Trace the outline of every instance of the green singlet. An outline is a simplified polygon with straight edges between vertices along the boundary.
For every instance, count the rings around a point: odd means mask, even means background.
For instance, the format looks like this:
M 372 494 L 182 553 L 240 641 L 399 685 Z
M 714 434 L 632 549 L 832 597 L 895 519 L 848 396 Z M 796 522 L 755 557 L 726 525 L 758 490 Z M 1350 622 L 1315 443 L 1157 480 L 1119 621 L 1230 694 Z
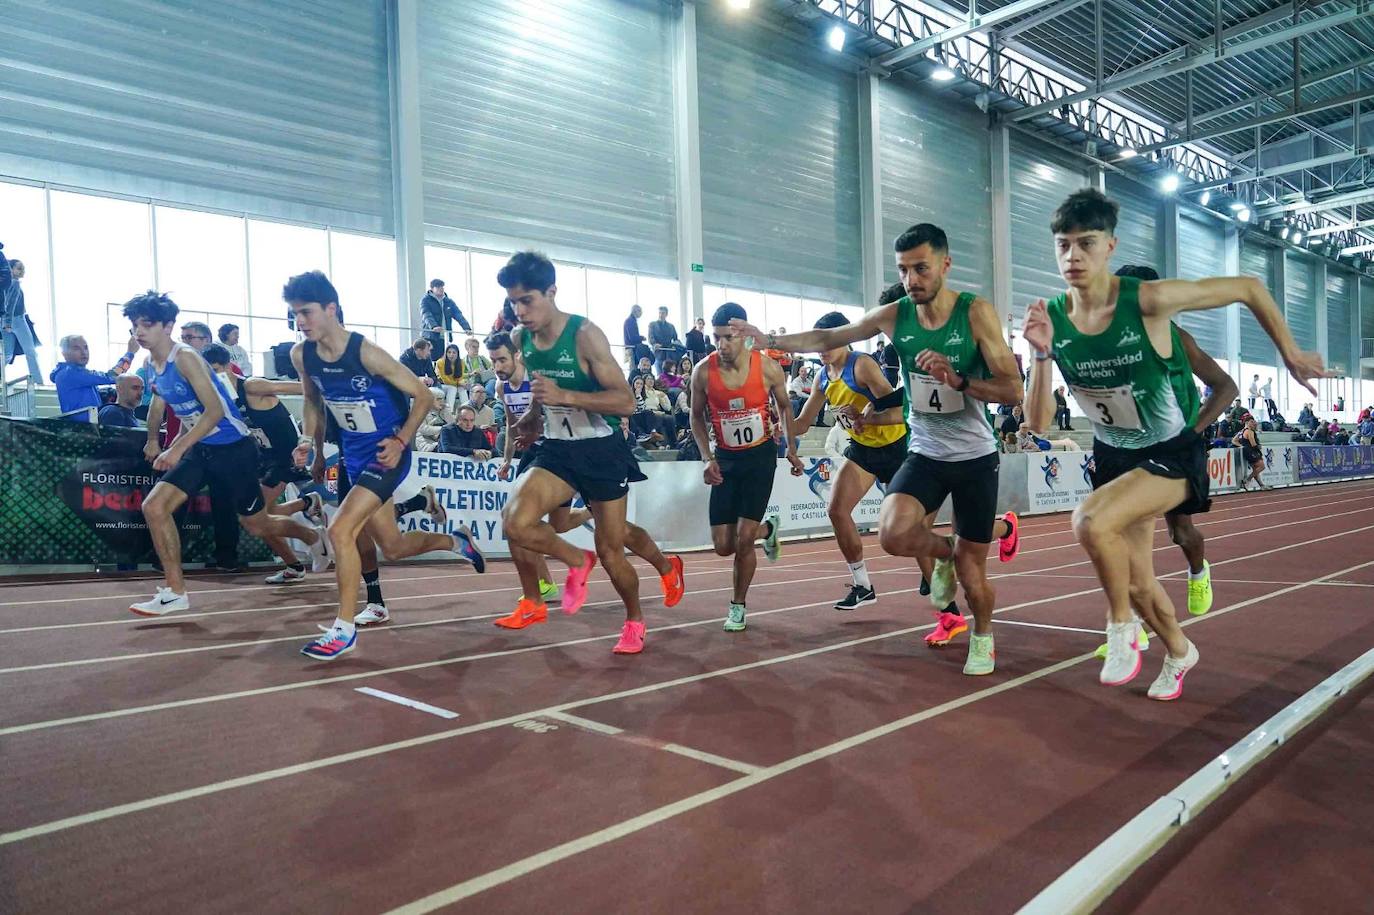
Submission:
M 527 330 L 522 330 L 520 346 L 527 373 L 552 379 L 563 389 L 582 392 L 602 391 L 602 386 L 582 369 L 577 350 L 577 334 L 585 318 L 578 315 L 569 315 L 566 325 L 550 349 L 542 350 L 534 346 L 533 334 Z M 556 440 L 583 440 L 607 437 L 619 428 L 620 417 L 590 412 L 580 408 L 545 404 L 544 408 L 545 438 Z

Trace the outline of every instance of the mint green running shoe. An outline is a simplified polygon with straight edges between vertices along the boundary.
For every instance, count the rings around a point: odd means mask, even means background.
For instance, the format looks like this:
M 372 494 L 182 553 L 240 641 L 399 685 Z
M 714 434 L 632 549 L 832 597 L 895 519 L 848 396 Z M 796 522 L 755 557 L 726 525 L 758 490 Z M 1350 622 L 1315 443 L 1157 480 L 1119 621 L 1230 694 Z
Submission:
M 957 587 L 956 573 L 954 561 L 952 557 L 948 559 L 935 559 L 930 588 L 930 602 L 938 609 L 942 609 L 948 606 L 955 598 Z M 948 538 L 953 548 L 953 537 Z
M 746 611 L 745 606 L 742 604 L 732 602 L 729 606 L 726 619 L 724 623 L 724 630 L 728 632 L 738 632 L 746 629 L 745 615 Z
M 769 526 L 770 532 L 763 542 L 763 548 L 765 555 L 769 562 L 776 562 L 780 555 L 780 530 L 779 515 L 775 513 L 767 517 L 765 521 Z

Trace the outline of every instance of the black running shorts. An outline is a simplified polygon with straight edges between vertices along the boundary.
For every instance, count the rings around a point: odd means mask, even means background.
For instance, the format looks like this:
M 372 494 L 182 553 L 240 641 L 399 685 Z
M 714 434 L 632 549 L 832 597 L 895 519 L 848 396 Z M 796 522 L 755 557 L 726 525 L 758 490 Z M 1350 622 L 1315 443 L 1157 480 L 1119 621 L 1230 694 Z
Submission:
M 880 447 L 867 446 L 851 439 L 844 452 L 844 457 L 874 477 L 885 486 L 890 484 L 895 475 L 905 461 L 908 454 L 907 439 L 904 437 L 899 440 Z
M 222 445 L 194 444 L 179 463 L 162 477 L 162 481 L 171 484 L 189 496 L 195 496 L 204 485 L 209 487 L 211 501 L 231 504 L 238 515 L 249 516 L 260 512 L 265 506 L 256 472 L 257 460 L 257 445 L 252 438 L 244 438 L 231 444 Z
M 1207 465 L 1208 451 L 1207 444 L 1196 431 L 1187 430 L 1174 438 L 1142 449 L 1123 449 L 1114 447 L 1095 439 L 1093 445 L 1093 470 L 1089 473 L 1095 490 L 1136 468 L 1159 477 L 1186 481 L 1188 492 L 1186 498 L 1177 506 L 1170 510 L 1170 514 L 1194 514 L 1208 512 L 1211 502 L 1209 496 L 1210 482 Z
M 928 514 L 936 513 L 947 497 L 952 501 L 954 531 L 962 539 L 979 543 L 992 543 L 997 512 L 997 504 L 999 481 L 999 455 L 995 452 L 978 458 L 958 461 L 940 461 L 910 452 L 888 487 L 888 493 L 902 493 L 916 498 Z
M 517 463 L 513 479 L 517 479 L 527 471 L 534 464 L 534 459 L 538 452 L 539 442 L 537 441 L 522 452 Z M 569 499 L 560 506 L 562 508 L 571 508 L 573 499 Z
M 777 449 L 771 440 L 742 452 L 733 452 L 721 449 L 715 454 L 724 481 L 720 484 L 710 487 L 709 506 L 709 522 L 711 526 L 735 524 L 740 518 L 761 521 L 765 516 L 771 495 L 777 462 Z
M 547 439 L 541 440 L 528 466 L 542 469 L 560 478 L 588 502 L 612 502 L 627 497 L 630 484 L 648 479 L 640 469 L 627 441 L 619 430 L 613 430 L 611 435 L 590 439 L 567 440 Z
M 375 460 L 368 462 L 356 476 L 350 479 L 350 488 L 356 487 L 366 489 L 373 493 L 384 503 L 391 499 L 395 491 L 411 470 L 412 452 L 410 448 L 406 448 L 395 468 L 388 469 Z M 342 482 L 344 465 L 341 461 L 340 481 Z M 341 486 L 340 493 L 340 503 L 342 503 L 344 493 Z

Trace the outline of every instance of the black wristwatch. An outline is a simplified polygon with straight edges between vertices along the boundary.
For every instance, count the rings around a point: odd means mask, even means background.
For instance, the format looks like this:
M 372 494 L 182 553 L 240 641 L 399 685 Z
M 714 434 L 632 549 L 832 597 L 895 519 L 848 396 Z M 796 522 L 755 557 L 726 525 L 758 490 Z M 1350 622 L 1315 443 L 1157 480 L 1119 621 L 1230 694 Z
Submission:
M 959 392 L 962 392 L 968 389 L 971 383 L 971 378 L 968 374 L 963 375 L 960 384 L 954 389 Z

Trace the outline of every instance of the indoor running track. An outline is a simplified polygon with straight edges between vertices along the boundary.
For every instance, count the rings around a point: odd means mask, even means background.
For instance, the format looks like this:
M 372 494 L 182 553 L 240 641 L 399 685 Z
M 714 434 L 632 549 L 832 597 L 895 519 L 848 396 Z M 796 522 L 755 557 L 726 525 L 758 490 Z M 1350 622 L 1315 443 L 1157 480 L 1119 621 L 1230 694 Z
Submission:
M 1017 561 L 989 564 L 999 590 L 996 674 L 982 679 L 962 676 L 966 636 L 944 651 L 923 645 L 933 617 L 913 569 L 864 540 L 880 603 L 846 615 L 831 608 L 849 580 L 833 541 L 788 543 L 778 564 L 760 563 L 745 633 L 722 632 L 730 562 L 707 553 L 687 556 L 688 597 L 675 609 L 662 609 L 654 572 L 637 561 L 650 629 L 646 651 L 635 658 L 610 653 L 623 615 L 601 571 L 584 612 L 515 633 L 491 625 L 514 605 L 516 578 L 507 562 L 478 577 L 469 567 L 429 564 L 386 568 L 383 581 L 394 622 L 361 635 L 357 651 L 333 664 L 309 664 L 295 652 L 333 614 L 328 577 L 289 587 L 263 586 L 260 575 L 194 577 L 192 610 L 157 621 L 132 617 L 126 605 L 150 592 L 150 581 L 10 584 L 0 594 L 0 912 L 374 911 L 541 912 L 1011 912 L 1162 793 L 1374 643 L 1374 481 L 1222 496 L 1201 522 L 1213 568 L 1216 602 L 1210 614 L 1187 623 L 1202 656 L 1180 702 L 1154 703 L 1143 696 L 1163 657 L 1155 643 L 1136 682 L 1114 689 L 1096 683 L 1103 601 L 1065 515 L 1026 519 Z M 1242 870 L 1177 855 L 1157 891 L 1131 884 L 1117 908 L 1226 911 L 1227 883 L 1248 879 Z M 1356 794 L 1355 774 L 1328 745 L 1346 732 L 1338 723 L 1297 762 L 1328 782 L 1326 799 Z M 1225 825 L 1287 869 L 1318 864 L 1283 854 L 1286 833 L 1260 822 Z M 1330 882 L 1290 873 L 1285 898 L 1296 912 L 1330 903 Z M 1183 559 L 1159 524 L 1155 559 L 1177 604 L 1184 604 Z M 1369 899 L 1374 869 L 1349 866 L 1339 872 L 1350 898 Z M 1367 686 L 1338 714 L 1369 714 Z

